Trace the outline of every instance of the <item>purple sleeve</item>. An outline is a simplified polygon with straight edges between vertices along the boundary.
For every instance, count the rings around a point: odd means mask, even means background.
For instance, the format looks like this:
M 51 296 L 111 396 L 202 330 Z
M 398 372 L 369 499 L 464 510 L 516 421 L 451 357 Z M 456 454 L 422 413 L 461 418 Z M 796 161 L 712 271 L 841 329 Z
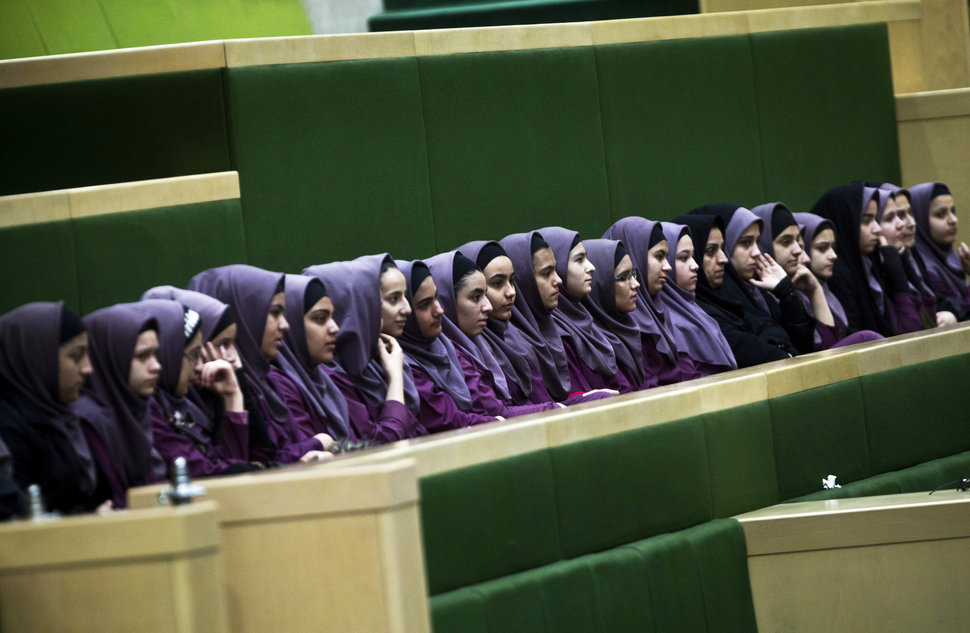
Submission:
M 919 331 L 923 329 L 922 320 L 920 316 L 920 299 L 917 297 L 908 293 L 898 293 L 887 301 L 889 307 L 891 311 L 897 334 Z
M 284 463 L 295 463 L 309 451 L 320 451 L 324 450 L 320 441 L 311 436 L 295 443 L 288 443 L 278 449 L 275 455 L 276 461 Z
M 85 419 L 81 417 L 81 426 L 92 455 L 98 466 L 98 472 L 103 475 L 111 491 L 111 499 L 115 509 L 120 509 L 128 507 L 126 489 L 120 478 L 110 449 L 108 445 L 92 425 Z
M 322 423 L 312 406 L 307 400 L 303 391 L 298 384 L 275 367 L 272 367 L 268 376 L 273 385 L 275 390 L 285 403 L 291 418 L 290 423 L 294 428 L 291 434 L 296 434 L 300 438 L 309 437 L 321 433 L 327 433 L 327 428 L 325 422 Z
M 680 353 L 677 369 L 679 376 L 679 382 L 690 380 L 708 375 L 688 354 Z
M 152 425 L 154 446 L 167 464 L 180 455 L 186 459 L 190 475 L 194 477 L 202 477 L 218 475 L 231 464 L 242 460 L 234 460 L 227 455 L 223 446 L 212 445 L 211 440 L 202 433 L 200 426 L 195 426 L 193 431 L 197 432 L 194 439 L 185 433 L 178 431 L 169 424 L 160 408 L 151 400 L 150 407 L 150 418 Z M 206 445 L 204 454 L 198 444 Z
M 497 397 L 489 374 L 480 371 L 464 351 L 456 347 L 456 354 L 460 363 L 472 398 L 473 410 L 491 415 L 509 418 L 547 410 L 559 407 L 551 402 L 537 404 L 509 405 Z
M 837 321 L 834 326 L 829 326 L 817 321 L 816 324 L 816 332 L 819 336 L 819 341 L 817 344 L 817 350 L 824 350 L 829 349 L 845 337 L 845 328 L 840 326 Z
M 238 412 L 231 412 L 227 411 L 223 418 L 222 431 L 224 452 L 228 457 L 241 461 L 248 461 L 248 447 L 249 439 L 248 412 L 244 411 Z
M 416 416 L 403 404 L 396 401 L 385 401 L 377 411 L 347 376 L 324 366 L 324 371 L 329 375 L 343 395 L 348 405 L 348 415 L 355 437 L 353 439 L 382 444 L 428 434 L 419 424 Z
M 655 387 L 660 385 L 660 379 L 663 372 L 664 365 L 668 364 L 666 358 L 656 350 L 654 338 L 649 335 L 641 336 L 642 346 L 642 364 L 644 371 L 644 381 L 640 388 L 641 390 Z
M 448 394 L 438 389 L 428 375 L 416 367 L 411 367 L 415 385 L 420 397 L 420 405 L 419 420 L 422 425 L 429 433 L 433 433 L 467 427 L 477 424 L 494 421 L 496 417 L 472 411 L 466 412 L 460 410 L 452 397 Z

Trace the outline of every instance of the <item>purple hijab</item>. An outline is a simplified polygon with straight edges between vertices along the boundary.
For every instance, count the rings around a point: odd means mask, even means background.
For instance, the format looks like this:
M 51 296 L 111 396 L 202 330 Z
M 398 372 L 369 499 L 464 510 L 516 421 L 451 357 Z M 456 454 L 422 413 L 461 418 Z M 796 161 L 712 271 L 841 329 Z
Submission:
M 169 299 L 177 301 L 184 306 L 193 310 L 201 316 L 201 327 L 203 342 L 210 342 L 217 333 L 216 328 L 223 320 L 225 314 L 229 309 L 228 304 L 202 293 L 190 290 L 181 289 L 171 286 L 159 286 L 146 291 L 142 296 L 142 300 L 153 299 Z
M 181 370 L 185 348 L 190 339 L 186 338 L 185 332 L 186 314 L 200 316 L 194 310 L 188 309 L 179 301 L 162 299 L 147 299 L 134 305 L 156 321 L 158 327 L 159 349 L 157 356 L 162 367 L 158 385 L 152 399 L 169 422 L 182 421 L 185 431 L 191 435 L 199 435 L 192 428 L 197 425 L 209 435 L 213 432 L 214 422 L 197 404 L 185 397 L 179 397 L 175 395 Z
M 883 314 L 885 307 L 885 294 L 881 283 L 877 277 L 873 267 L 872 260 L 868 257 L 863 257 L 863 264 L 868 286 L 873 295 L 877 307 Z M 877 217 L 879 217 L 888 199 L 888 193 L 884 190 L 868 187 L 863 187 L 863 193 L 862 206 L 859 212 L 860 223 L 862 217 L 869 202 L 874 198 L 877 202 Z
M 584 241 L 587 256 L 596 268 L 593 274 L 592 292 L 581 300 L 595 320 L 603 329 L 613 345 L 617 361 L 629 370 L 635 378 L 637 387 L 643 385 L 644 375 L 642 360 L 643 352 L 642 348 L 641 331 L 635 318 L 631 314 L 618 312 L 616 308 L 615 281 L 614 273 L 617 250 L 624 247 L 621 241 L 610 239 L 593 239 Z
M 89 422 L 106 441 L 119 462 L 118 474 L 126 488 L 150 483 L 164 477 L 164 464 L 152 445 L 152 433 L 148 410 L 148 400 L 132 392 L 129 386 L 129 379 L 134 352 L 139 334 L 149 329 L 158 331 L 158 324 L 143 308 L 134 303 L 116 305 L 98 310 L 86 316 L 84 322 L 89 333 L 89 345 L 93 374 L 88 379 L 81 397 L 73 406 L 74 411 Z
M 676 272 L 673 281 L 665 284 L 659 295 L 660 303 L 664 306 L 666 314 L 666 322 L 673 335 L 676 349 L 693 359 L 714 366 L 736 369 L 737 365 L 732 351 L 716 321 L 697 304 L 695 294 L 681 288 L 676 282 Z M 689 226 L 662 221 L 661 225 L 668 243 L 668 262 L 675 272 L 677 243 L 684 234 L 692 238 Z
M 487 325 L 481 336 L 475 342 L 476 346 L 485 346 L 492 358 L 499 366 L 505 378 L 511 379 L 527 398 L 532 392 L 532 371 L 530 367 L 530 360 L 537 368 L 540 364 L 536 356 L 535 348 L 530 345 L 525 337 L 511 321 L 503 321 L 489 317 Z M 470 259 L 477 262 L 483 248 L 489 245 L 501 248 L 497 241 L 473 241 L 462 246 L 457 250 Z M 513 281 L 517 297 L 519 293 L 517 282 Z
M 657 350 L 668 358 L 675 367 L 679 361 L 675 335 L 668 324 L 663 301 L 649 294 L 646 277 L 650 236 L 657 222 L 634 216 L 621 219 L 612 225 L 603 236 L 610 239 L 621 240 L 626 247 L 634 266 L 643 276 L 638 292 L 637 308 L 632 315 L 634 320 L 642 333 L 649 335 L 655 340 Z M 668 242 L 668 250 L 672 249 Z
M 803 227 L 803 237 L 806 250 L 810 251 L 813 242 L 818 233 L 826 229 L 832 229 L 835 233 L 835 228 L 832 222 L 812 213 L 794 213 L 795 218 Z M 848 325 L 848 320 L 844 308 L 841 303 L 831 290 L 826 280 L 818 279 L 822 287 L 824 295 L 834 318 L 845 329 Z M 807 310 L 812 314 L 811 302 L 807 300 L 805 304 Z
M 511 399 L 503 367 L 495 357 L 490 346 L 484 341 L 484 334 L 470 338 L 459 328 L 456 304 L 455 280 L 453 274 L 454 258 L 456 253 L 462 252 L 458 250 L 436 255 L 425 260 L 437 287 L 439 301 L 445 313 L 442 322 L 444 336 L 467 353 L 480 368 L 488 371 L 492 374 L 495 391 L 499 398 L 505 401 Z
M 966 278 L 958 253 L 951 245 L 945 249 L 936 244 L 931 237 L 929 222 L 929 212 L 935 186 L 944 184 L 939 182 L 928 182 L 915 185 L 909 189 L 912 209 L 917 225 L 915 248 L 921 259 L 928 273 L 949 289 L 949 296 L 943 306 L 958 315 L 966 313 L 965 299 L 968 289 Z
M 542 236 L 537 230 L 526 233 L 516 233 L 503 238 L 500 243 L 512 262 L 517 279 L 517 294 L 511 322 L 522 335 L 527 344 L 533 348 L 538 368 L 549 393 L 557 400 L 564 400 L 571 392 L 571 384 L 565 352 L 561 338 L 564 333 L 552 318 L 553 312 L 546 310 L 541 300 L 535 278 L 531 245 L 534 234 L 542 240 Z
M 763 253 L 768 253 L 774 259 L 773 241 L 777 238 L 779 233 L 791 225 L 789 221 L 793 223 L 797 222 L 789 208 L 783 202 L 773 202 L 756 206 L 750 211 L 762 221 L 762 230 L 758 240 L 759 250 Z
M 234 312 L 237 329 L 236 343 L 246 377 L 263 415 L 272 418 L 278 425 L 287 426 L 290 412 L 276 391 L 268 375 L 271 362 L 262 354 L 261 345 L 271 301 L 284 278 L 283 274 L 241 264 L 235 264 L 206 270 L 193 277 L 189 283 L 189 289 L 206 294 L 230 305 Z
M 328 421 L 327 429 L 333 429 L 336 438 L 345 438 L 350 436 L 348 410 L 346 401 L 338 388 L 320 367 L 314 364 L 311 360 L 306 340 L 304 300 L 308 288 L 312 285 L 318 285 L 324 290 L 324 285 L 318 278 L 299 275 L 287 274 L 285 283 L 286 303 L 285 314 L 290 327 L 284 338 L 284 344 L 275 361 L 278 366 L 289 378 L 302 387 L 318 416 Z
M 556 323 L 570 339 L 578 357 L 593 370 L 602 375 L 615 376 L 618 370 L 614 349 L 612 344 L 601 327 L 595 323 L 589 311 L 580 300 L 569 296 L 566 285 L 569 257 L 573 244 L 579 237 L 578 232 L 553 225 L 539 230 L 550 246 L 556 259 L 556 269 L 563 282 L 561 287 L 558 308 L 551 314 Z
M 766 229 L 765 222 L 751 211 L 743 207 L 738 207 L 731 216 L 727 223 L 725 230 L 725 243 L 724 250 L 729 260 L 731 260 L 733 251 L 742 234 L 754 223 L 759 223 L 762 237 L 771 229 Z M 747 282 L 743 282 L 739 285 L 749 299 L 757 305 L 767 314 L 772 313 L 763 294 L 754 286 Z M 769 252 L 773 257 L 773 249 Z M 759 237 L 759 250 L 761 249 Z
M 77 457 L 81 472 L 81 492 L 87 496 L 94 490 L 96 475 L 95 463 L 78 418 L 68 405 L 59 402 L 59 345 L 62 319 L 67 308 L 63 302 L 37 302 L 26 304 L 0 316 L 0 377 L 38 409 L 68 438 Z M 9 458 L 9 452 L 4 444 L 1 452 Z
M 422 260 L 406 261 L 396 260 L 396 264 L 407 280 L 407 298 L 412 308 L 399 341 L 405 353 L 407 362 L 413 367 L 417 367 L 427 374 L 438 388 L 451 396 L 461 411 L 468 411 L 472 404 L 471 395 L 463 371 L 452 342 L 442 334 L 433 339 L 426 338 L 421 331 L 417 319 L 417 312 L 414 302 L 414 294 L 417 289 L 412 284 L 414 269 L 427 266 Z
M 363 256 L 352 260 L 312 266 L 305 269 L 302 274 L 318 278 L 322 281 L 334 305 L 335 317 L 340 327 L 334 364 L 336 370 L 348 376 L 376 408 L 382 406 L 387 396 L 387 377 L 376 355 L 381 325 L 380 271 L 385 262 L 394 263 L 389 254 Z M 405 364 L 403 375 L 406 406 L 413 412 L 418 412 L 420 402 L 409 367 Z

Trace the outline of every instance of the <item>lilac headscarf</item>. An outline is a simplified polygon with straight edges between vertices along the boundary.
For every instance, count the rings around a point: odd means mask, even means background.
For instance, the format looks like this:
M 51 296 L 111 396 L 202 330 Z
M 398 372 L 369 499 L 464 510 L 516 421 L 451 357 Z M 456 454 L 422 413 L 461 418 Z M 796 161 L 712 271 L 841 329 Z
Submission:
M 615 296 L 615 259 L 618 248 L 624 247 L 620 241 L 609 239 L 593 239 L 584 241 L 587 256 L 596 268 L 593 274 L 592 292 L 582 299 L 582 303 L 605 332 L 613 345 L 617 361 L 631 371 L 636 380 L 636 386 L 641 386 L 643 382 L 642 345 L 641 332 L 632 314 L 618 312 L 616 308 Z
M 510 398 L 507 381 L 502 367 L 481 335 L 469 338 L 459 327 L 456 305 L 457 299 L 454 287 L 455 282 L 453 272 L 455 254 L 462 251 L 449 251 L 424 260 L 430 271 L 437 288 L 439 301 L 445 313 L 442 320 L 443 333 L 453 344 L 461 347 L 476 363 L 480 368 L 488 370 L 492 374 L 495 391 L 501 399 L 506 401 Z
M 413 270 L 418 267 L 427 267 L 421 260 L 407 261 L 396 260 L 396 264 L 407 280 L 407 298 L 411 305 L 412 312 L 408 317 L 402 334 L 398 339 L 403 349 L 408 363 L 423 370 L 439 389 L 449 394 L 461 411 L 468 411 L 472 406 L 471 396 L 462 368 L 459 362 L 452 342 L 443 334 L 431 339 L 424 337 L 417 322 L 417 312 L 414 302 L 414 294 L 417 289 L 412 283 Z
M 354 383 L 367 397 L 376 408 L 382 406 L 387 396 L 387 377 L 376 355 L 381 325 L 380 271 L 385 262 L 394 263 L 388 253 L 360 257 L 353 260 L 316 265 L 304 269 L 303 274 L 319 278 L 323 283 L 334 305 L 335 318 L 340 326 L 334 364 L 336 370 L 351 378 Z M 419 409 L 420 402 L 409 367 L 405 365 L 403 373 L 406 406 L 414 413 Z
M 665 284 L 659 296 L 666 313 L 666 323 L 673 335 L 677 350 L 695 360 L 714 366 L 736 369 L 737 365 L 732 351 L 716 321 L 697 304 L 695 294 L 680 287 L 676 282 L 676 272 L 673 281 Z M 684 234 L 692 238 L 690 227 L 663 221 L 661 225 L 668 244 L 668 262 L 673 270 L 676 271 L 676 254 L 678 241 Z
M 788 207 L 783 203 L 779 202 L 772 202 L 754 207 L 751 212 L 762 221 L 762 230 L 758 240 L 759 250 L 763 253 L 768 253 L 773 258 L 775 257 L 773 240 L 777 238 L 779 231 L 775 232 L 775 226 L 778 221 L 775 217 L 776 214 L 788 214 L 782 216 L 784 222 L 792 213 Z M 792 225 L 786 224 L 784 228 Z
M 651 234 L 658 223 L 654 221 L 635 216 L 630 216 L 615 223 L 605 232 L 604 237 L 621 240 L 626 247 L 633 263 L 643 276 L 638 292 L 637 308 L 632 315 L 641 332 L 650 335 L 654 340 L 658 351 L 666 356 L 675 367 L 679 362 L 676 338 L 668 324 L 663 301 L 650 295 L 646 278 L 648 263 L 649 246 Z M 668 241 L 668 250 L 673 251 L 676 247 L 676 242 L 672 246 Z M 668 281 L 667 286 L 674 282 Z
M 209 269 L 198 274 L 189 281 L 189 289 L 204 293 L 230 305 L 236 315 L 237 334 L 236 343 L 246 377 L 252 389 L 252 393 L 264 415 L 285 426 L 289 418 L 289 411 L 268 377 L 270 362 L 263 354 L 261 347 L 269 310 L 272 299 L 284 278 L 283 274 L 241 264 L 235 264 Z
M 170 286 L 159 286 L 146 291 L 142 296 L 142 300 L 153 299 L 169 299 L 177 301 L 184 306 L 193 310 L 201 316 L 201 327 L 203 342 L 210 342 L 216 334 L 220 333 L 214 330 L 223 319 L 225 314 L 229 309 L 228 304 L 205 294 L 190 290 L 186 290 Z
M 795 218 L 803 227 L 803 236 L 806 250 L 810 251 L 815 238 L 822 230 L 831 229 L 835 232 L 834 224 L 830 221 L 812 213 L 794 213 Z M 843 327 L 847 327 L 848 322 L 844 307 L 829 287 L 825 280 L 817 279 L 822 287 L 824 295 L 835 320 Z M 811 302 L 806 300 L 805 305 L 810 314 L 812 314 Z
M 207 443 L 206 439 L 195 427 L 203 429 L 206 435 L 211 435 L 214 427 L 213 421 L 198 405 L 187 398 L 175 395 L 181 371 L 185 348 L 189 341 L 185 335 L 185 322 L 186 308 L 180 301 L 161 299 L 148 299 L 133 305 L 155 320 L 158 326 L 159 349 L 157 356 L 162 368 L 157 389 L 151 398 L 160 409 L 170 423 L 178 422 L 182 430 L 200 444 Z M 193 309 L 189 314 L 199 315 Z
M 578 298 L 569 297 L 566 285 L 569 256 L 573 244 L 579 236 L 578 232 L 554 226 L 539 230 L 549 244 L 556 259 L 556 269 L 563 282 L 560 288 L 559 304 L 552 316 L 556 323 L 570 338 L 578 356 L 592 369 L 602 375 L 615 376 L 618 368 L 613 346 L 601 327 L 596 324 L 591 314 Z
M 339 389 L 321 369 L 311 361 L 306 339 L 304 303 L 304 297 L 310 285 L 324 287 L 319 278 L 288 274 L 285 281 L 286 305 L 285 314 L 290 327 L 284 338 L 284 344 L 275 361 L 281 370 L 292 380 L 301 386 L 311 402 L 317 415 L 328 421 L 328 429 L 338 439 L 350 436 L 348 412 L 347 403 Z
M 731 215 L 725 229 L 725 243 L 724 250 L 729 260 L 731 260 L 733 252 L 741 236 L 751 225 L 758 223 L 761 229 L 761 236 L 766 233 L 765 223 L 749 209 L 739 206 Z M 750 283 L 744 282 L 739 285 L 747 297 L 758 306 L 767 314 L 772 313 L 763 294 Z M 734 265 L 729 261 L 729 267 Z M 761 249 L 759 237 L 759 250 Z M 773 251 L 768 252 L 773 255 Z
M 78 418 L 68 406 L 59 401 L 59 346 L 62 319 L 67 308 L 63 302 L 37 302 L 26 304 L 0 316 L 0 377 L 42 412 L 69 440 L 77 457 L 81 472 L 81 492 L 86 495 L 94 490 L 96 474 L 95 464 Z M 9 458 L 10 452 L 3 448 Z
M 525 335 L 511 321 L 503 321 L 489 317 L 487 325 L 481 336 L 475 342 L 476 346 L 484 345 L 505 376 L 511 379 L 527 397 L 532 393 L 532 376 L 529 364 L 530 360 L 539 368 L 540 363 L 536 356 L 535 348 L 528 341 Z M 474 241 L 461 246 L 458 250 L 470 259 L 477 262 L 482 249 L 487 245 L 501 246 L 496 241 Z M 517 297 L 519 293 L 517 282 L 513 281 Z
M 93 374 L 88 379 L 80 399 L 73 404 L 73 410 L 90 423 L 106 441 L 119 462 L 118 474 L 126 488 L 150 483 L 164 477 L 164 464 L 152 445 L 152 433 L 148 410 L 148 399 L 138 396 L 128 386 L 134 352 L 139 334 L 149 329 L 159 331 L 157 322 L 135 303 L 116 305 L 98 310 L 86 316 L 84 322 L 89 333 L 89 345 Z
M 512 262 L 517 279 L 518 290 L 511 322 L 522 334 L 534 350 L 539 369 L 548 392 L 557 400 L 564 400 L 572 390 L 564 348 L 561 338 L 563 333 L 552 317 L 552 312 L 545 309 L 540 297 L 535 277 L 531 247 L 533 236 L 543 237 L 537 230 L 526 233 L 516 233 L 503 238 L 500 243 Z
M 929 222 L 929 213 L 934 188 L 944 183 L 935 181 L 916 185 L 910 188 L 912 210 L 917 226 L 915 249 L 920 256 L 928 274 L 936 278 L 950 290 L 946 298 L 947 309 L 957 314 L 963 314 L 966 310 L 965 300 L 968 289 L 966 278 L 958 253 L 951 245 L 945 249 L 936 244 L 931 237 Z
M 921 266 L 915 259 L 920 256 L 913 253 L 908 248 L 902 255 L 904 265 L 910 278 L 910 290 L 914 293 L 935 301 L 935 294 L 923 277 Z M 901 195 L 911 200 L 911 195 L 909 190 L 890 183 L 882 183 L 878 189 L 888 191 L 891 197 L 896 201 Z M 881 222 L 886 203 L 881 201 L 877 213 L 877 221 Z M 920 232 L 916 226 L 914 235 Z

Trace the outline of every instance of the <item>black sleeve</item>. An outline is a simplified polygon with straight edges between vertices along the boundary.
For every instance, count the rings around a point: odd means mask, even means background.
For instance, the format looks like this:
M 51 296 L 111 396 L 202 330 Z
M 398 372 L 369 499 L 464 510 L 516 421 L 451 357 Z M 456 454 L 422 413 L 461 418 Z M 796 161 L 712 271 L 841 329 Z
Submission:
M 766 333 L 753 333 L 746 328 L 743 320 L 732 314 L 705 303 L 699 304 L 716 320 L 724 336 L 731 348 L 739 368 L 746 367 L 790 357 L 788 353 L 778 345 L 770 341 Z
M 828 282 L 828 286 L 833 293 L 842 305 L 846 314 L 847 326 L 847 335 L 863 329 L 867 329 L 861 323 L 862 318 L 856 296 L 850 283 L 841 271 L 836 270 Z
M 801 353 L 811 353 L 814 349 L 815 319 L 809 314 L 800 298 L 790 277 L 786 277 L 774 287 L 770 292 L 778 299 L 780 311 L 780 323 L 787 333 L 793 346 Z
M 902 259 L 897 250 L 890 246 L 881 246 L 880 251 L 882 264 L 881 267 L 881 277 L 884 284 L 885 291 L 891 296 L 901 293 L 910 293 L 909 281 L 904 268 Z

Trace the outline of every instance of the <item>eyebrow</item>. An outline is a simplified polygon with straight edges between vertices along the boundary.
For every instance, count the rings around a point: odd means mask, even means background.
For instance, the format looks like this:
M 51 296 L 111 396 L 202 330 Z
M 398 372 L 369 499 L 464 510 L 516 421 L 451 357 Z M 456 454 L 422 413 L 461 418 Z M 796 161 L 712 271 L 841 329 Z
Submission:
M 494 281 L 504 281 L 510 277 L 504 273 L 498 272 L 500 273 L 495 273 L 490 276 L 488 280 L 489 282 Z
M 541 268 L 538 272 L 541 273 L 546 273 L 544 272 L 555 270 L 555 266 L 551 264 Z

